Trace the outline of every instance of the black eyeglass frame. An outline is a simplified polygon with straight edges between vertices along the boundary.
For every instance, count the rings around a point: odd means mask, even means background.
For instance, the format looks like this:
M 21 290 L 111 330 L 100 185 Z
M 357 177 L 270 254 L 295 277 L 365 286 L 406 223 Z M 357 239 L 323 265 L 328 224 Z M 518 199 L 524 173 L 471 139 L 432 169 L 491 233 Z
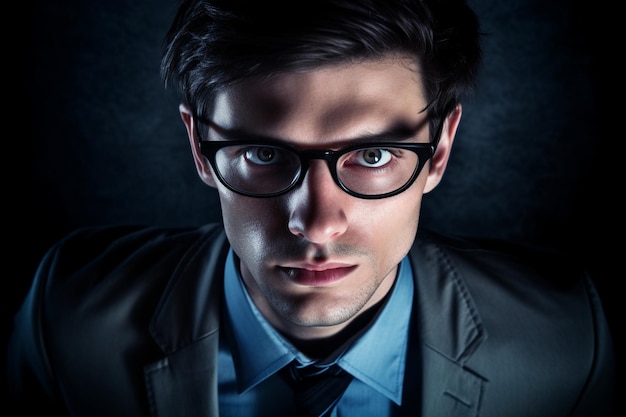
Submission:
M 413 184 L 428 161 L 434 154 L 443 128 L 444 120 L 442 120 L 432 141 L 428 143 L 380 142 L 353 145 L 337 150 L 312 149 L 306 150 L 300 150 L 280 142 L 264 140 L 204 140 L 198 135 L 201 154 L 207 158 L 219 180 L 225 187 L 234 192 L 241 195 L 258 198 L 270 198 L 285 194 L 301 184 L 307 173 L 311 160 L 325 160 L 334 181 L 344 192 L 355 197 L 363 199 L 382 199 L 397 195 L 403 192 Z M 238 189 L 229 184 L 220 172 L 217 166 L 216 157 L 217 152 L 224 147 L 243 145 L 265 145 L 287 150 L 298 156 L 301 168 L 299 173 L 288 186 L 281 190 L 273 193 L 255 193 Z M 388 148 L 391 147 L 415 152 L 418 157 L 418 163 L 413 173 L 407 182 L 401 187 L 388 193 L 371 195 L 358 193 L 348 188 L 341 180 L 337 172 L 337 163 L 340 157 L 357 149 L 376 148 Z

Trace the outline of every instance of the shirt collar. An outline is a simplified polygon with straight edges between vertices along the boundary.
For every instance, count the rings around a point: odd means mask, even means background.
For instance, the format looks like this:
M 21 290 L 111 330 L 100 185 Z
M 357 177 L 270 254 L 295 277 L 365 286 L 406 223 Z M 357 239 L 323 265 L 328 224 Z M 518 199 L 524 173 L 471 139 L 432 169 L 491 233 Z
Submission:
M 244 392 L 250 389 L 279 370 L 293 360 L 295 356 L 295 349 L 275 331 L 258 310 L 250 298 L 245 289 L 232 249 L 230 249 L 227 258 L 225 268 L 225 282 L 224 286 L 227 312 L 234 338 L 232 354 L 237 371 L 237 379 L 240 392 Z
M 339 360 L 338 364 L 352 375 L 398 404 L 401 403 L 406 361 L 406 354 L 408 347 L 410 318 L 412 307 L 414 286 L 411 267 L 408 258 L 404 258 L 399 266 L 397 279 L 388 300 L 373 324 L 347 351 Z
M 397 279 L 388 300 L 371 327 L 358 338 L 339 360 L 338 364 L 356 378 L 399 404 L 402 397 L 406 352 L 408 343 L 408 331 L 413 295 L 413 280 L 409 261 L 406 257 L 399 266 Z M 235 340 L 232 353 L 237 369 L 237 379 L 240 392 L 245 392 L 273 374 L 297 357 L 300 361 L 304 357 L 286 340 L 276 332 L 258 310 L 245 290 L 232 249 L 228 253 L 225 271 L 225 287 L 226 308 Z

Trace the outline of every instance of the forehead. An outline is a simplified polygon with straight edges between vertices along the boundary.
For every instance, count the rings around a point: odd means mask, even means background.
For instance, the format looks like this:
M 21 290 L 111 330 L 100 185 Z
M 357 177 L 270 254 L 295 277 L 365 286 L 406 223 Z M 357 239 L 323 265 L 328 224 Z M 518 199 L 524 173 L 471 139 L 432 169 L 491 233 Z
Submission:
M 401 125 L 412 125 L 427 116 L 422 111 L 426 105 L 418 64 L 405 57 L 388 57 L 383 59 L 359 61 L 355 63 L 327 66 L 304 72 L 291 72 L 275 74 L 265 78 L 251 78 L 227 88 L 218 94 L 211 117 L 217 125 L 230 129 L 238 129 L 286 140 L 305 140 L 313 138 L 338 139 L 372 133 Z

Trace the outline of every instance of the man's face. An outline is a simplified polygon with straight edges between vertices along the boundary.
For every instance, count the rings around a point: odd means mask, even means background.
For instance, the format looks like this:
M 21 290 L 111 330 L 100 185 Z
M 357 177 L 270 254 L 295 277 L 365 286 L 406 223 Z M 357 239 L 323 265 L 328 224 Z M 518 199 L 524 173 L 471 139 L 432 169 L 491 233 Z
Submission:
M 357 315 L 382 299 L 392 287 L 399 263 L 411 246 L 417 230 L 422 195 L 438 183 L 441 172 L 430 173 L 428 164 L 411 187 L 399 195 L 381 199 L 362 199 L 349 195 L 336 185 L 324 160 L 313 160 L 301 185 L 285 194 L 270 198 L 255 198 L 236 194 L 219 183 L 203 157 L 199 155 L 193 137 L 192 143 L 201 178 L 218 189 L 226 232 L 234 251 L 240 259 L 240 269 L 247 290 L 261 312 L 278 329 L 297 338 L 305 339 L 329 336 L 342 329 Z M 286 73 L 263 79 L 251 79 L 231 87 L 219 94 L 210 119 L 221 128 L 280 140 L 298 149 L 340 149 L 353 143 L 355 138 L 393 130 L 398 127 L 410 128 L 421 125 L 409 142 L 429 142 L 425 109 L 426 103 L 415 63 L 397 58 L 328 67 L 304 73 Z M 218 132 L 210 128 L 206 139 L 221 139 Z M 444 146 L 443 166 L 449 149 L 446 141 Z M 187 118 L 188 131 L 193 135 L 192 122 Z

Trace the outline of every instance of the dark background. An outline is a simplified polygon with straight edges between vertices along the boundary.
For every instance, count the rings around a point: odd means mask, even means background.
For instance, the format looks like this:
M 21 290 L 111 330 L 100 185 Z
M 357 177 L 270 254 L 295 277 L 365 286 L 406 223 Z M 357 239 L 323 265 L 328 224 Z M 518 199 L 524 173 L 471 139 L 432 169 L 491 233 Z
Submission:
M 2 340 L 4 346 L 13 315 L 32 278 L 38 260 L 52 243 L 76 227 L 98 224 L 135 223 L 164 225 L 196 225 L 220 217 L 215 193 L 198 179 L 174 96 L 164 89 L 158 74 L 162 40 L 176 9 L 176 0 L 42 0 L 29 2 L 27 29 L 30 33 L 21 52 L 26 79 L 20 87 L 20 118 L 17 153 L 5 154 L 6 163 L 16 166 L 7 176 L 7 183 L 18 184 L 10 203 L 8 264 L 13 266 L 3 295 Z M 595 275 L 611 324 L 617 333 L 617 289 L 624 273 L 615 268 L 622 247 L 616 202 L 623 186 L 617 182 L 619 168 L 609 164 L 618 149 L 610 125 L 615 122 L 609 74 L 609 53 L 603 54 L 611 34 L 602 11 L 591 9 L 587 2 L 559 0 L 469 0 L 481 19 L 484 33 L 485 64 L 476 95 L 466 105 L 447 173 L 439 187 L 424 199 L 422 226 L 449 233 L 504 238 L 569 251 Z

